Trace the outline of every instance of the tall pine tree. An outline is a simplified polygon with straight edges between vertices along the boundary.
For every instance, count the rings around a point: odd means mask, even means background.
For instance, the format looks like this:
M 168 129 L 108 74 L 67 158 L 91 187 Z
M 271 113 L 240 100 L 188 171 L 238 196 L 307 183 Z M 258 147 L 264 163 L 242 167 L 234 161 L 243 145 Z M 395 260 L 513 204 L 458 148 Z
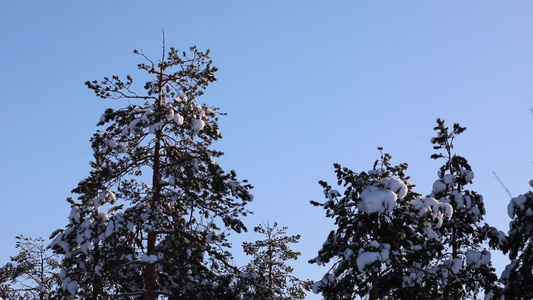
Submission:
M 482 244 L 488 242 L 493 248 L 500 249 L 506 242 L 504 233 L 484 222 L 485 208 L 482 195 L 474 191 L 469 190 L 465 187 L 472 182 L 474 175 L 471 167 L 465 158 L 453 153 L 454 139 L 467 129 L 455 123 L 451 130 L 446 126 L 444 120 L 437 119 L 437 125 L 434 129 L 438 135 L 431 140 L 435 150 L 441 150 L 441 152 L 433 154 L 431 158 L 445 161 L 438 171 L 438 178 L 433 185 L 433 190 L 430 196 L 451 205 L 454 211 L 452 217 L 445 220 L 437 232 L 444 246 L 442 253 L 432 262 L 428 278 L 437 288 L 434 297 L 444 299 L 477 299 L 478 294 L 482 292 L 489 297 L 500 294 L 500 290 L 497 284 L 497 277 L 491 261 L 491 252 Z
M 221 138 L 217 123 L 219 110 L 196 101 L 210 82 L 214 82 L 217 68 L 213 66 L 208 54 L 191 47 L 189 53 L 173 48 L 167 54 L 163 43 L 162 59 L 156 62 L 146 57 L 142 51 L 133 51 L 146 61 L 137 67 L 154 78 L 145 83 L 143 93 L 135 91 L 132 77 L 128 75 L 125 81 L 117 76 L 105 77 L 103 81 L 89 81 L 85 84 L 99 97 L 106 99 L 124 99 L 130 104 L 120 109 L 107 109 L 98 123 L 104 129 L 96 131 L 91 140 L 94 157 L 90 174 L 72 191 L 77 195 L 76 199 L 67 199 L 72 207 L 66 228 L 55 231 L 52 246 L 56 253 L 63 255 L 61 277 L 64 293 L 86 299 L 126 298 L 130 297 L 151 300 L 160 297 L 172 299 L 234 299 L 239 281 L 239 271 L 232 263 L 227 236 L 231 231 L 239 233 L 246 230 L 240 218 L 248 213 L 245 207 L 252 199 L 248 182 L 238 180 L 235 171 L 226 171 L 214 160 L 224 154 L 210 148 L 212 143 Z

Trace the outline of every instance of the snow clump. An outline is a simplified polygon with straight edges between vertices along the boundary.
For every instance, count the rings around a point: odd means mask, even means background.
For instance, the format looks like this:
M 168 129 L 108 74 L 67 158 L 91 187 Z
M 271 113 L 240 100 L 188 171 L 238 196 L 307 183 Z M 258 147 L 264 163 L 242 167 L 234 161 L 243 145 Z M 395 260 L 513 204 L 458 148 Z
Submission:
M 319 293 L 319 289 L 321 286 L 328 285 L 335 282 L 335 279 L 333 275 L 328 273 L 327 273 L 321 280 L 314 283 L 312 290 L 314 294 L 318 294 Z
M 151 264 L 156 262 L 158 259 L 159 258 L 155 255 L 151 255 L 143 254 L 140 259 L 142 262 Z
M 192 126 L 193 131 L 196 133 L 197 133 L 202 130 L 205 126 L 205 122 L 202 120 L 199 119 L 195 120 Z
M 362 201 L 358 205 L 358 209 L 363 212 L 369 214 L 377 212 L 379 213 L 392 212 L 397 200 L 397 195 L 393 192 L 389 190 L 385 190 L 375 186 L 368 186 L 361 194 Z
M 508 205 L 508 214 L 510 218 L 513 218 L 516 210 L 524 210 L 525 208 L 525 206 L 524 205 L 527 199 L 528 198 L 524 195 L 522 194 L 512 199 Z
M 78 289 L 78 285 L 77 281 L 73 281 L 70 277 L 68 277 L 63 280 L 63 289 L 67 291 L 74 297 Z
M 468 250 L 466 253 L 466 259 L 467 265 L 468 265 L 472 268 L 478 269 L 483 265 L 489 265 L 490 263 L 491 257 L 491 253 L 488 251 L 480 251 L 482 252 L 472 250 Z
M 392 191 L 395 192 L 400 200 L 404 198 L 407 194 L 408 189 L 404 182 L 397 178 L 384 178 L 380 181 L 384 184 L 385 188 L 387 188 Z
M 359 254 L 356 260 L 357 266 L 360 272 L 363 272 L 367 266 L 372 264 L 377 261 L 385 262 L 389 259 L 390 251 L 390 244 L 385 244 L 387 243 L 381 244 L 374 240 L 369 245 L 370 247 L 380 251 L 381 252 L 375 251 L 367 251 L 366 253 L 364 249 L 360 249 Z
M 69 220 L 71 220 L 71 222 L 80 223 L 80 211 L 78 206 L 77 205 L 73 205 L 69 216 Z
M 411 201 L 411 204 L 415 210 L 419 212 L 419 216 L 423 216 L 425 214 L 429 214 L 437 221 L 436 228 L 440 228 L 442 225 L 444 216 L 450 218 L 453 212 L 453 207 L 448 203 L 438 201 L 433 198 L 428 197 L 426 198 L 417 198 Z
M 358 268 L 360 272 L 363 272 L 367 265 L 370 265 L 379 260 L 381 260 L 381 257 L 379 252 L 362 252 L 358 257 L 356 261 L 357 265 Z
M 460 258 L 454 258 L 451 263 L 451 271 L 455 274 L 457 274 L 460 270 L 461 269 L 463 264 L 463 260 Z
M 433 194 L 438 194 L 444 192 L 446 192 L 447 188 L 447 185 L 439 179 L 440 180 L 436 180 L 433 185 Z
M 407 194 L 408 189 L 404 182 L 396 178 L 384 178 L 376 182 L 377 186 L 372 185 L 366 187 L 364 191 L 361 194 L 362 201 L 358 205 L 359 210 L 368 214 L 377 212 L 379 213 L 392 212 L 398 199 L 403 199 Z
M 184 117 L 183 116 L 179 114 L 175 114 L 173 118 L 174 122 L 178 125 L 182 125 L 184 121 Z

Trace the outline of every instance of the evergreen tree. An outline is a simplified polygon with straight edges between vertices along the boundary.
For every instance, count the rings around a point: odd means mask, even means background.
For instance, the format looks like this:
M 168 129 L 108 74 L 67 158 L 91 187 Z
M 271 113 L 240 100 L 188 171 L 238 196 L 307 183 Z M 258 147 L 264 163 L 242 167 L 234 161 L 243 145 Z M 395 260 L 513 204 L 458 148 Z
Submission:
M 133 51 L 146 61 L 137 67 L 155 78 L 144 84 L 144 93 L 136 92 L 131 75 L 122 80 L 117 76 L 105 77 L 103 81 L 89 81 L 85 84 L 98 96 L 105 99 L 125 99 L 130 104 L 120 109 L 107 109 L 97 124 L 105 128 L 94 133 L 91 143 L 94 154 L 90 175 L 73 190 L 78 199 L 67 199 L 72 208 L 66 228 L 54 231 L 55 238 L 51 245 L 56 253 L 63 255 L 61 277 L 64 293 L 85 299 L 129 298 L 216 299 L 234 299 L 239 281 L 239 270 L 232 263 L 227 236 L 231 231 L 239 233 L 246 229 L 240 218 L 248 213 L 245 207 L 252 199 L 248 182 L 238 180 L 235 171 L 226 171 L 214 161 L 224 153 L 210 149 L 211 143 L 221 138 L 217 123 L 218 109 L 196 102 L 208 84 L 216 80 L 215 70 L 208 55 L 191 46 L 189 53 L 172 48 L 166 55 L 164 43 L 162 59 L 157 62 L 148 59 L 142 51 Z
M 20 235 L 16 237 L 16 247 L 19 251 L 17 255 L 11 258 L 12 261 L 0 268 L 0 298 L 13 300 L 32 299 L 49 299 L 56 293 L 60 286 L 59 277 L 59 257 L 46 248 L 43 238 L 30 238 Z
M 507 266 L 501 277 L 501 281 L 505 286 L 505 293 L 506 299 L 533 299 L 533 192 L 530 191 L 512 199 L 508 206 L 508 210 L 509 216 L 512 220 L 509 225 L 508 240 L 508 244 L 504 249 L 511 261 Z M 533 181 L 530 181 L 530 186 L 533 186 Z
M 439 288 L 437 292 L 438 298 L 447 299 L 477 299 L 477 295 L 483 290 L 489 298 L 500 293 L 497 283 L 497 277 L 491 262 L 491 252 L 482 244 L 487 241 L 491 247 L 498 249 L 506 243 L 505 234 L 484 222 L 485 209 L 482 195 L 465 188 L 468 184 L 472 183 L 474 176 L 472 169 L 464 157 L 452 153 L 454 139 L 467 129 L 455 123 L 451 132 L 443 120 L 437 118 L 437 126 L 434 128 L 438 135 L 431 140 L 435 150 L 442 150 L 442 152 L 431 155 L 431 158 L 444 160 L 444 164 L 439 169 L 438 178 L 433 185 L 431 196 L 452 206 L 454 212 L 451 218 L 444 220 L 443 225 L 436 231 L 445 246 L 444 251 L 433 261 L 427 278 L 436 284 Z
M 286 236 L 287 227 L 279 228 L 276 222 L 272 226 L 269 224 L 256 226 L 253 231 L 264 235 L 265 239 L 252 242 L 247 242 L 243 243 L 243 248 L 245 253 L 254 257 L 245 268 L 246 274 L 252 274 L 254 281 L 253 288 L 245 292 L 244 299 L 269 300 L 281 300 L 304 299 L 306 295 L 306 291 L 310 290 L 311 281 L 306 280 L 302 280 L 292 275 L 293 268 L 285 263 L 290 260 L 295 260 L 302 254 L 290 249 L 289 244 L 298 243 L 301 235 Z
M 312 290 L 316 293 L 321 293 L 325 299 L 354 299 L 358 297 L 374 300 L 381 299 L 429 299 L 422 277 L 426 274 L 422 271 L 440 248 L 433 229 L 440 226 L 445 218 L 451 214 L 451 206 L 431 198 L 423 198 L 412 190 L 413 186 L 403 172 L 407 169 L 407 164 L 391 165 L 389 154 L 382 154 L 381 159 L 376 161 L 371 171 L 357 173 L 338 164 L 334 165 L 338 185 L 345 189 L 342 194 L 324 181 L 319 182 L 324 189 L 326 201 L 322 203 L 311 201 L 313 205 L 323 207 L 326 211 L 326 217 L 333 218 L 337 229 L 331 231 L 317 257 L 309 261 L 319 265 L 334 264 L 320 281 L 315 282 Z

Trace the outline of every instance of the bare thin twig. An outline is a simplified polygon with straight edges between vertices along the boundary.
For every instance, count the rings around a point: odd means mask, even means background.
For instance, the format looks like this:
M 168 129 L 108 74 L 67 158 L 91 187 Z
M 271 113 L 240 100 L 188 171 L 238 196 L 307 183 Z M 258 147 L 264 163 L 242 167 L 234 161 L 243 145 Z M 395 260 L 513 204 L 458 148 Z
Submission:
M 513 197 L 509 190 L 497 175 L 495 171 L 493 171 L 493 173 L 495 177 L 500 184 L 505 190 L 511 199 L 513 198 Z

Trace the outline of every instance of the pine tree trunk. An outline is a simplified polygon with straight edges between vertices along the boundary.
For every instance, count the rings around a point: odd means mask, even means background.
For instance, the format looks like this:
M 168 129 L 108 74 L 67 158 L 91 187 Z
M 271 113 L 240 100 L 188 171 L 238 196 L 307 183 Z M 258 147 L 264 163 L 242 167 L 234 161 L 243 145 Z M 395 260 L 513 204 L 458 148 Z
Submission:
M 40 272 L 40 282 L 44 288 L 45 285 L 46 280 L 47 282 L 45 275 L 45 259 L 43 250 L 40 248 Z M 40 300 L 44 300 L 45 298 L 45 293 L 42 289 L 39 293 L 39 298 Z
M 274 286 L 273 261 L 273 251 L 272 242 L 273 244 L 272 236 L 272 232 L 268 224 L 267 228 L 268 236 L 268 246 L 269 266 L 269 287 L 271 292 L 273 293 L 274 291 Z
M 452 298 L 455 300 L 461 300 L 460 296 L 459 295 L 458 287 L 455 285 L 453 285 L 452 288 Z M 454 259 L 458 258 L 458 246 L 456 242 L 453 242 L 452 247 L 452 258 Z M 456 241 L 457 231 L 457 230 L 454 223 L 452 233 L 453 241 Z
M 372 287 L 370 292 L 370 296 L 369 300 L 378 300 L 378 277 L 377 272 L 373 271 L 372 274 Z
M 99 295 L 102 291 L 102 286 L 101 281 L 99 277 L 95 277 L 95 281 L 93 284 L 92 298 L 93 300 L 97 300 Z M 100 259 L 100 251 L 99 246 L 100 245 L 96 244 L 94 250 L 94 257 L 95 263 L 98 263 Z
M 161 134 L 159 131 L 156 135 L 154 154 L 153 177 L 152 183 L 153 189 L 153 193 L 152 198 L 150 204 L 150 208 L 154 211 L 157 207 L 157 203 L 159 202 L 160 184 L 160 146 Z M 147 263 L 145 273 L 145 288 L 146 290 L 144 300 L 153 300 L 156 298 L 155 295 L 154 285 L 155 277 L 155 263 Z M 148 232 L 147 251 L 148 256 L 155 254 L 155 249 L 157 237 L 157 233 L 153 232 Z
M 161 187 L 160 180 L 161 179 L 160 166 L 161 147 L 162 131 L 156 132 L 155 142 L 153 164 L 153 172 L 152 183 L 153 191 L 152 198 L 150 202 L 150 208 L 153 210 L 157 209 Z M 146 291 L 144 296 L 144 300 L 155 300 L 156 298 L 154 285 L 155 279 L 155 263 L 147 263 L 145 271 L 145 287 Z M 157 233 L 153 232 L 148 232 L 147 251 L 148 256 L 155 254 L 155 249 L 157 238 Z M 160 107 L 162 103 L 162 92 L 163 86 L 162 82 L 163 78 L 163 69 L 160 69 L 158 77 L 159 85 L 159 94 L 158 107 Z M 163 56 L 163 62 L 164 60 L 164 54 Z
M 154 284 L 155 276 L 155 263 L 147 263 L 145 271 L 145 287 L 146 291 L 144 297 L 145 300 L 154 300 L 155 298 Z M 156 233 L 150 232 L 148 235 L 148 252 L 147 250 L 148 256 L 152 254 L 155 247 L 156 237 Z

